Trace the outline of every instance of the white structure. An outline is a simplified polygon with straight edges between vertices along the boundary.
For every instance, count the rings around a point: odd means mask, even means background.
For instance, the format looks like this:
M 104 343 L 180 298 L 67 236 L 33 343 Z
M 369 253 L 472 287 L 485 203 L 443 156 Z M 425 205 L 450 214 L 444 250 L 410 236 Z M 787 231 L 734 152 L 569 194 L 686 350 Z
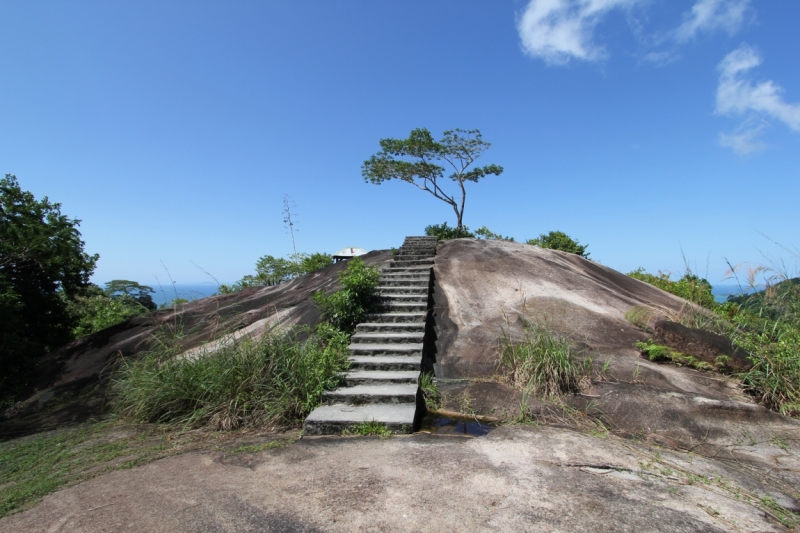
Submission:
M 367 254 L 368 252 L 362 248 L 356 247 L 346 247 L 336 253 L 332 256 L 335 262 L 337 262 L 359 256 Z

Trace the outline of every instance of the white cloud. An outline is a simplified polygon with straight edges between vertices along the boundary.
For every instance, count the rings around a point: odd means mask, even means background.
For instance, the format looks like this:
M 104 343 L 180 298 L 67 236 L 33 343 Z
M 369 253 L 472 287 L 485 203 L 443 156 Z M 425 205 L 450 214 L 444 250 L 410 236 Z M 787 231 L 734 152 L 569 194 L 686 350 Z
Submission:
M 754 113 L 768 116 L 782 122 L 795 131 L 800 132 L 800 104 L 794 104 L 786 102 L 783 97 L 783 89 L 771 80 L 755 83 L 745 78 L 746 73 L 761 64 L 761 58 L 756 49 L 746 45 L 742 45 L 727 55 L 719 65 L 720 77 L 716 98 L 716 112 L 720 114 L 739 115 Z
M 731 35 L 735 34 L 742 26 L 749 7 L 750 0 L 698 0 L 692 8 L 684 17 L 684 21 L 675 32 L 676 41 L 683 43 L 691 40 L 701 32 L 722 29 L 726 31 Z
M 549 64 L 562 64 L 574 59 L 589 61 L 596 61 L 604 58 L 606 54 L 604 48 L 593 41 L 593 33 L 596 25 L 612 10 L 618 8 L 628 8 L 643 0 L 531 0 L 517 22 L 517 27 L 522 43 L 523 50 L 531 56 L 542 59 Z
M 664 66 L 676 61 L 680 58 L 676 53 L 668 51 L 662 52 L 652 52 L 648 53 L 643 56 L 643 60 L 657 66 Z
M 740 155 L 749 155 L 760 152 L 766 149 L 766 144 L 758 139 L 767 127 L 767 124 L 762 121 L 755 121 L 751 120 L 746 122 L 730 134 L 720 133 L 719 138 L 719 145 L 725 147 L 730 148 Z

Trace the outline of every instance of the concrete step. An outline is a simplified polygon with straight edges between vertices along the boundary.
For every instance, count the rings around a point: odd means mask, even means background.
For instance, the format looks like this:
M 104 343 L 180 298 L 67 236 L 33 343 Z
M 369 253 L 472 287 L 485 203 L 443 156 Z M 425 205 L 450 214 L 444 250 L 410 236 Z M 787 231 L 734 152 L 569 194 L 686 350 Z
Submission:
M 395 344 L 422 343 L 425 334 L 424 330 L 416 332 L 386 332 L 364 333 L 358 332 L 351 337 L 351 344 Z
M 416 385 L 420 374 L 419 370 L 357 370 L 346 373 L 343 377 L 348 388 L 359 385 L 405 384 L 412 384 Z
M 323 403 L 329 405 L 343 403 L 356 405 L 373 404 L 397 404 L 408 403 L 415 404 L 418 385 L 414 383 L 412 384 L 358 385 L 350 387 L 344 387 L 323 393 L 322 398 Z
M 357 325 L 356 330 L 356 334 L 363 333 L 377 333 L 381 332 L 392 333 L 410 333 L 425 332 L 425 326 L 423 322 L 395 323 L 365 322 Z
M 426 284 L 430 277 L 430 268 L 426 268 L 417 272 L 411 271 L 393 271 L 391 272 L 383 271 L 379 279 L 379 283 L 385 281 L 414 281 L 420 284 Z
M 381 278 L 379 281 L 379 289 L 385 287 L 410 287 L 423 289 L 427 291 L 429 286 L 428 281 L 429 276 L 425 276 L 420 278 L 401 279 L 391 278 Z
M 424 266 L 428 265 L 431 266 L 435 263 L 433 258 L 424 258 L 426 259 L 402 260 L 398 260 L 396 259 L 389 263 L 389 268 L 401 268 L 415 266 Z
M 423 301 L 427 302 L 428 298 L 428 292 L 427 290 L 423 292 L 409 293 L 397 293 L 391 292 L 387 294 L 378 293 L 378 300 L 384 304 L 396 302 L 398 303 Z
M 309 435 L 326 435 L 342 433 L 347 427 L 366 422 L 378 422 L 386 425 L 389 430 L 395 433 L 412 433 L 416 408 L 415 404 L 409 403 L 401 404 L 380 404 L 356 406 L 344 404 L 337 404 L 321 406 L 314 410 L 307 418 L 304 425 L 304 434 Z
M 433 254 L 399 254 L 392 258 L 396 261 L 411 261 L 420 260 L 433 259 Z
M 374 313 L 366 315 L 365 319 L 366 319 L 374 323 L 424 323 L 427 316 L 427 310 L 422 312 L 405 312 L 383 313 Z
M 423 302 L 402 303 L 394 302 L 387 304 L 378 304 L 375 308 L 382 313 L 390 313 L 394 312 L 401 313 L 409 313 L 418 312 L 416 313 L 427 311 L 427 301 Z
M 421 358 L 415 354 L 410 356 L 352 356 L 348 359 L 351 371 L 360 370 L 385 370 L 389 371 L 408 370 L 420 371 L 421 363 Z
M 388 344 L 366 343 L 353 343 L 348 346 L 351 356 L 399 355 L 416 356 L 421 357 L 423 343 L 392 343 Z
M 410 303 L 423 302 L 427 303 L 428 297 L 427 291 L 423 293 L 413 294 L 379 294 L 378 298 L 381 304 L 386 305 L 391 305 L 395 303 Z
M 390 286 L 381 285 L 375 288 L 380 295 L 403 294 L 414 294 L 428 296 L 428 285 L 412 285 Z
M 430 265 L 413 265 L 411 266 L 405 266 L 395 267 L 391 266 L 387 267 L 382 270 L 382 275 L 410 275 L 430 273 L 431 267 Z

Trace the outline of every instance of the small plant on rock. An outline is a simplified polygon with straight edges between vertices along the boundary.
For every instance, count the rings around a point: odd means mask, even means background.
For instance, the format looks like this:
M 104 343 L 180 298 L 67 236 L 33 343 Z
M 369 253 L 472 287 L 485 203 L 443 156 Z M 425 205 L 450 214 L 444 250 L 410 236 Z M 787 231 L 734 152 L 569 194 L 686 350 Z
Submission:
M 353 425 L 345 429 L 342 433 L 344 435 L 373 436 L 377 436 L 385 438 L 392 436 L 392 431 L 383 423 L 372 420 Z
M 570 342 L 566 339 L 557 335 L 538 325 L 525 326 L 523 338 L 518 341 L 512 340 L 504 330 L 501 340 L 501 355 L 499 366 L 504 370 L 511 385 L 519 389 L 544 397 L 555 396 L 578 390 L 581 378 L 588 374 L 587 365 L 579 361 Z
M 322 311 L 323 319 L 342 331 L 352 333 L 358 323 L 363 321 L 364 317 L 374 306 L 377 298 L 376 289 L 380 274 L 377 268 L 366 265 L 361 258 L 356 257 L 349 260 L 347 267 L 339 276 L 344 289 L 329 295 L 321 291 L 314 294 L 314 301 Z

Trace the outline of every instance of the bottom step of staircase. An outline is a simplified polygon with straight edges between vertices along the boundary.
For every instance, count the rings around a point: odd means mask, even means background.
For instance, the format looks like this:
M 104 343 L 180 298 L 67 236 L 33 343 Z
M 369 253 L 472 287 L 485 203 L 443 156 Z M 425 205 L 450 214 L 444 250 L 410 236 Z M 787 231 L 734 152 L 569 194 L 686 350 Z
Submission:
M 383 424 L 394 433 L 412 433 L 416 407 L 415 403 L 406 403 L 404 404 L 372 404 L 357 406 L 345 404 L 324 405 L 317 408 L 307 417 L 304 426 L 304 434 L 311 435 L 341 434 L 345 428 L 361 423 L 375 421 Z

